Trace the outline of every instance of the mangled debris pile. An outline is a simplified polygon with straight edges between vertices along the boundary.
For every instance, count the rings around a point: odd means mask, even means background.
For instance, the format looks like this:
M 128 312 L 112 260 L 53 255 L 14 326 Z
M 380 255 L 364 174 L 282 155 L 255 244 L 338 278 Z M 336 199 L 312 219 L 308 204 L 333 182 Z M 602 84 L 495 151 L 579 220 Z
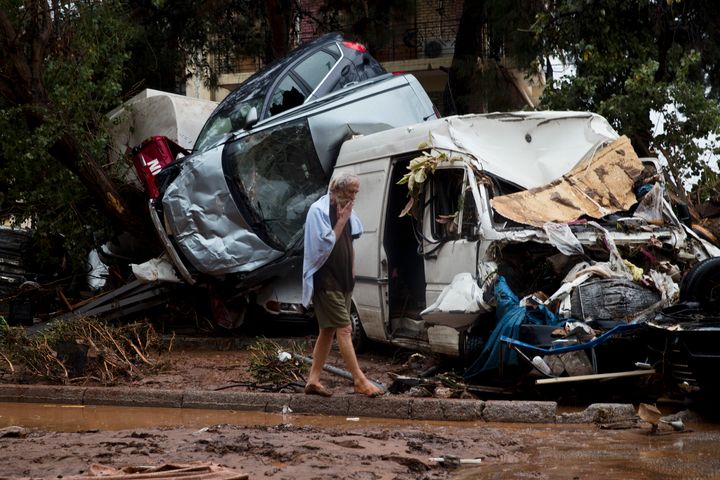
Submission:
M 546 377 L 598 374 L 600 369 L 594 348 L 613 335 L 636 330 L 627 326 L 642 325 L 679 300 L 681 277 L 701 259 L 717 256 L 720 251 L 679 220 L 665 194 L 662 174 L 655 159 L 639 159 L 626 136 L 597 141 L 595 149 L 564 173 L 545 184 L 535 186 L 521 173 L 512 173 L 513 158 L 497 164 L 466 154 L 453 155 L 447 148 L 430 148 L 408 163 L 409 171 L 400 182 L 409 185 L 409 200 L 401 215 L 412 213 L 418 223 L 427 221 L 428 186 L 439 171 L 460 165 L 469 180 L 458 195 L 456 211 L 435 216 L 434 222 L 458 240 L 468 216 L 467 199 L 478 203 L 479 229 L 471 234 L 478 239 L 477 271 L 458 274 L 436 301 L 421 313 L 426 321 L 448 322 L 449 315 L 478 314 L 467 335 L 482 339 L 473 364 L 464 375 L 467 380 L 476 379 L 510 366 L 517 366 L 519 358 Z M 646 360 L 644 352 L 624 352 L 633 359 L 627 365 Z M 469 139 L 460 136 L 457 128 L 452 139 L 458 146 Z
M 4 377 L 9 375 L 13 381 L 46 381 L 66 384 L 74 382 L 95 381 L 105 385 L 112 384 L 120 380 L 131 380 L 141 377 L 144 370 L 156 366 L 149 351 L 160 348 L 160 337 L 149 323 L 137 323 L 115 326 L 104 323 L 91 317 L 82 317 L 69 322 L 55 322 L 40 335 L 28 336 L 24 328 L 8 326 L 3 320 L 0 324 L 0 371 Z

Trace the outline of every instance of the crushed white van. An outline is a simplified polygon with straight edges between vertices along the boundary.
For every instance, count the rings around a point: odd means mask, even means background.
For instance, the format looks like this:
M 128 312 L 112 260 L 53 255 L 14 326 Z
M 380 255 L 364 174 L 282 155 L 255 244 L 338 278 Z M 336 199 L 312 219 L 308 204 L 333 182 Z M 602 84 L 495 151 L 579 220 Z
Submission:
M 364 224 L 364 234 L 355 242 L 357 275 L 353 301 L 364 335 L 373 340 L 460 357 L 481 339 L 486 339 L 496 323 L 492 285 L 500 275 L 521 299 L 550 307 L 560 318 L 631 323 L 642 320 L 677 301 L 679 283 L 683 272 L 700 260 L 720 254 L 719 250 L 699 237 L 678 219 L 665 194 L 662 174 L 657 159 L 639 159 L 627 138 L 619 136 L 602 116 L 584 112 L 521 112 L 449 117 L 354 138 L 343 143 L 334 171 L 358 174 L 362 186 L 354 208 Z

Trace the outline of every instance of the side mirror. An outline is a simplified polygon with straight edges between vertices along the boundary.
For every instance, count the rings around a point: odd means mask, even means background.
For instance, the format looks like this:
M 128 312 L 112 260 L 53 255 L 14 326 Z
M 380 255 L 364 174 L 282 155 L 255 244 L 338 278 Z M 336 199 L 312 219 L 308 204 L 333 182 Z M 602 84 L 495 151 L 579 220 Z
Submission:
M 247 130 L 251 129 L 258 121 L 258 115 L 256 107 L 252 107 L 247 113 L 245 116 L 245 123 L 244 128 Z

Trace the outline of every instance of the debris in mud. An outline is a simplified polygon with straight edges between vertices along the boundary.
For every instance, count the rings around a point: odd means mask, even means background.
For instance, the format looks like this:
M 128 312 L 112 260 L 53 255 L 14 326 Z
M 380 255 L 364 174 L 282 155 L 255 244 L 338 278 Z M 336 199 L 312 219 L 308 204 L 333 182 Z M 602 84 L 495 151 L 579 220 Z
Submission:
M 307 365 L 289 353 L 303 351 L 303 347 L 294 341 L 287 347 L 282 347 L 277 343 L 266 338 L 261 338 L 249 348 L 252 355 L 249 367 L 249 371 L 255 380 L 262 384 L 287 385 L 301 381 L 304 386 L 304 377 L 307 372 Z
M 29 430 L 25 428 L 17 426 L 11 426 L 4 428 L 0 429 L 0 438 L 24 438 L 29 434 Z
M 87 475 L 81 476 L 65 477 L 76 480 L 92 477 L 102 477 L 126 480 L 151 478 L 160 479 L 201 478 L 211 480 L 247 480 L 250 476 L 226 467 L 205 462 L 194 462 L 190 464 L 165 464 L 157 467 L 149 466 L 131 466 L 119 468 L 96 464 L 91 465 Z
M 0 325 L 0 372 L 8 373 L 23 382 L 32 379 L 63 383 L 92 380 L 105 384 L 112 384 L 120 379 L 131 380 L 141 376 L 143 368 L 156 366 L 149 356 L 149 350 L 160 347 L 160 337 L 149 323 L 141 322 L 119 326 L 114 326 L 90 317 L 84 317 L 68 322 L 57 322 L 40 335 L 29 337 L 23 327 L 10 327 L 3 321 Z
M 458 375 L 448 372 L 444 372 L 431 377 L 417 377 L 393 374 L 389 374 L 393 379 L 392 383 L 388 388 L 389 393 L 398 394 L 408 392 L 410 396 L 422 398 L 424 397 L 447 398 L 466 398 L 474 396 L 468 392 L 467 386 Z

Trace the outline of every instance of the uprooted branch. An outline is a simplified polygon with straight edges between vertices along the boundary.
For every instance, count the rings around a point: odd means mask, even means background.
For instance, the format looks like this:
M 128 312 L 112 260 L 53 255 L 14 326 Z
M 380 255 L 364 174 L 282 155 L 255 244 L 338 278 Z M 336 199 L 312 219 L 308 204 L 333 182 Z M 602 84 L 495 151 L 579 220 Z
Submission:
M 59 322 L 36 337 L 27 337 L 23 328 L 3 326 L 0 330 L 0 354 L 9 367 L 9 373 L 16 375 L 20 374 L 52 381 L 66 383 L 82 378 L 98 380 L 102 383 L 109 384 L 123 377 L 131 379 L 139 375 L 139 367 L 154 366 L 148 351 L 159 346 L 159 337 L 151 325 L 147 323 L 115 326 L 107 324 L 93 318 L 80 318 L 67 322 Z

